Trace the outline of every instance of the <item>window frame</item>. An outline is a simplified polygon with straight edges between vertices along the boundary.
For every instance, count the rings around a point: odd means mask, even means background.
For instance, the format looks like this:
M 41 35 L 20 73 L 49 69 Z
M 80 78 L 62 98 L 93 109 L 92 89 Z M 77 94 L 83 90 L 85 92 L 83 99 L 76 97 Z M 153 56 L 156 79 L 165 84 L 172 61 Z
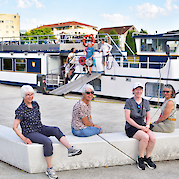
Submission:
M 16 58 L 15 61 L 15 72 L 27 72 L 27 59 L 25 58 Z M 17 65 L 19 65 L 20 64 L 25 64 L 25 71 L 23 71 L 17 70 Z M 25 62 L 17 62 L 17 60 L 25 60 Z
M 2 60 L 2 71 L 13 71 L 13 58 L 1 58 Z M 12 66 L 11 65 L 12 69 L 11 70 L 7 69 L 4 69 L 4 60 L 11 60 L 11 64 Z

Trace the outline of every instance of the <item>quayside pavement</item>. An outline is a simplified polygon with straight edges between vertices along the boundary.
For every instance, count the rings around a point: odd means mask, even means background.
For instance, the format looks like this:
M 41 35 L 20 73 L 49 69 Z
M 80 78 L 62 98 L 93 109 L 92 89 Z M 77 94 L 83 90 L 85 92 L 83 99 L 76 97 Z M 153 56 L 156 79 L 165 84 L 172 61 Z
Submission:
M 116 166 L 110 167 L 106 167 L 96 168 L 65 171 L 57 172 L 58 177 L 61 179 L 106 179 L 110 178 L 119 179 L 145 179 L 152 178 L 157 179 L 161 178 L 166 179 L 174 179 L 178 178 L 179 174 L 179 160 L 174 160 L 172 161 L 168 161 L 156 162 L 157 166 L 157 169 L 153 170 L 146 168 L 145 172 L 137 169 L 135 165 Z M 61 96 L 43 95 L 40 93 L 36 93 L 34 99 L 39 103 L 42 116 L 42 122 L 47 125 L 55 125 L 59 127 L 67 135 L 71 135 L 71 130 L 70 126 L 71 120 L 71 115 L 73 106 L 82 95 L 76 95 L 68 94 L 65 98 Z M 92 103 L 92 116 L 94 123 L 102 127 L 104 133 L 119 132 L 124 132 L 124 127 L 125 123 L 123 106 L 124 108 L 124 102 L 122 101 L 112 99 L 100 98 L 97 97 Z M 4 85 L 0 84 L 0 125 L 11 127 L 13 123 L 14 119 L 14 111 L 18 106 L 22 100 L 20 96 L 20 87 L 14 86 Z M 34 174 L 30 174 L 23 171 L 0 161 L 0 179 L 32 179 L 44 179 L 48 178 L 44 173 Z M 155 121 L 159 115 L 160 111 L 159 111 L 151 104 L 151 113 L 152 121 Z M 179 109 L 177 109 L 177 119 L 179 119 Z M 179 128 L 179 123 L 177 120 L 177 128 Z

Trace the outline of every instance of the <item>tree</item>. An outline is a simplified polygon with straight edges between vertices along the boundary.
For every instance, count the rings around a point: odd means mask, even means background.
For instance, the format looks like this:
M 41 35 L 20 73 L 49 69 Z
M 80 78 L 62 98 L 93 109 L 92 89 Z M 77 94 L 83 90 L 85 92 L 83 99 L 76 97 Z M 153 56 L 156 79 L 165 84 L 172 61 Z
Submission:
M 146 48 L 146 44 L 145 46 L 146 42 L 146 39 L 141 39 L 141 50 L 144 50 L 145 52 Z M 144 34 L 148 34 L 146 30 L 141 29 L 140 33 Z
M 140 33 L 148 34 L 146 30 L 141 29 Z
M 99 35 L 100 40 L 101 38 L 105 38 L 105 36 L 106 36 L 104 31 L 100 30 L 99 29 L 98 34 L 105 34 L 103 35 Z
M 136 47 L 135 40 L 136 39 L 132 38 L 132 33 L 136 31 L 130 30 L 132 31 L 128 31 L 126 38 L 126 42 L 133 52 L 136 53 Z M 128 55 L 132 55 L 132 53 L 126 45 L 125 46 L 125 50 L 126 50 Z
M 30 37 L 31 42 L 32 42 L 36 43 L 37 41 L 37 36 L 39 36 L 38 39 L 42 41 L 40 42 L 44 42 L 46 38 L 47 40 L 48 38 L 52 40 L 52 39 L 55 40 L 55 36 L 54 36 L 51 28 L 44 27 L 46 28 L 40 28 L 31 30 L 30 32 L 27 32 L 23 35 L 26 36 L 32 36 L 34 37 Z M 29 40 L 29 37 L 22 37 L 21 40 Z M 50 35 L 49 37 L 47 36 L 43 36 L 46 35 Z
M 116 36 L 111 36 L 111 37 L 115 43 L 119 46 L 119 41 L 118 34 L 115 29 L 111 29 L 109 33 L 109 35 L 114 35 Z

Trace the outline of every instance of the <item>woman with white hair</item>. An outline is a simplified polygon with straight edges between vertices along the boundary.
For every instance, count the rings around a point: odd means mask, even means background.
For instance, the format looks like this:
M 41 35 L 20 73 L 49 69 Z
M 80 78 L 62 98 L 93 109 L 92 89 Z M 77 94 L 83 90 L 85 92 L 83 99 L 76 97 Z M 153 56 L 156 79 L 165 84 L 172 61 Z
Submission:
M 88 84 L 87 84 L 83 87 L 82 92 L 82 99 L 81 99 L 74 105 L 72 115 L 72 119 L 71 126 L 73 135 L 80 137 L 86 137 L 102 133 L 102 128 L 99 126 L 94 124 L 92 120 L 91 113 L 91 100 L 93 99 L 94 89 L 92 85 Z
M 13 125 L 13 129 L 19 137 L 23 140 L 25 144 L 29 144 L 36 143 L 43 144 L 44 154 L 46 161 L 47 165 L 47 169 L 46 173 L 47 175 L 50 179 L 54 179 L 58 178 L 53 168 L 51 163 L 51 159 L 53 154 L 53 148 L 51 140 L 47 137 L 54 136 L 68 149 L 68 155 L 69 157 L 81 154 L 83 152 L 79 149 L 76 149 L 68 143 L 65 136 L 60 130 L 58 127 L 52 127 L 43 125 L 41 121 L 41 116 L 38 103 L 35 101 L 33 101 L 34 93 L 34 91 L 32 87 L 28 85 L 25 85 L 21 87 L 21 95 L 23 99 L 22 103 L 20 105 L 15 111 L 15 120 Z M 18 128 L 19 124 L 20 124 L 22 130 L 22 134 Z

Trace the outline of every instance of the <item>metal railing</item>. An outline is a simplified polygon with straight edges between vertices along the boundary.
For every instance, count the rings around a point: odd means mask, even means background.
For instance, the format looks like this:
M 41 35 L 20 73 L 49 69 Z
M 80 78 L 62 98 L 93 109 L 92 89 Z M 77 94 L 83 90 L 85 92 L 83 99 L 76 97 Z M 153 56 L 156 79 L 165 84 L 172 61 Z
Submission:
M 3 46 L 10 45 L 29 45 L 27 46 L 34 45 L 40 45 L 61 44 L 65 44 L 74 43 L 72 44 L 79 43 L 83 43 L 83 39 L 86 34 L 58 34 L 54 35 L 43 35 L 25 36 L 6 37 L 0 37 L 0 44 L 3 49 L 2 45 Z M 118 40 L 123 38 L 118 34 L 108 35 L 110 34 L 105 33 L 103 34 L 94 34 L 95 42 L 97 44 L 99 44 L 101 39 L 105 39 L 105 41 L 109 42 L 109 41 L 117 48 L 120 53 L 122 53 L 122 52 L 119 46 L 120 46 L 120 40 Z M 135 55 L 134 53 L 128 45 L 127 43 L 122 41 L 129 49 L 133 55 Z M 85 40 L 87 41 L 91 41 L 90 37 Z
M 108 66 L 105 58 L 105 64 L 104 73 L 109 72 L 111 72 L 111 75 L 116 75 L 116 69 L 119 68 L 131 68 L 136 69 L 134 68 L 141 69 L 161 69 L 165 66 L 167 62 L 153 62 L 145 61 L 147 62 L 133 61 L 124 60 L 124 57 L 120 56 L 115 56 L 114 58 L 111 54 L 112 60 L 111 60 L 108 61 Z M 64 84 L 65 66 L 63 65 L 58 68 L 52 69 L 49 75 L 50 75 L 52 81 L 50 82 L 54 81 L 54 87 L 55 86 L 59 86 Z M 70 69 L 71 71 L 73 67 L 78 68 L 78 72 L 76 72 L 80 75 L 87 74 L 85 73 L 87 72 L 82 69 L 86 67 L 84 66 L 82 66 L 79 62 L 79 58 L 81 57 L 85 57 L 85 55 L 82 55 L 78 56 L 78 55 L 74 58 L 76 58 L 75 63 L 75 65 L 71 66 Z M 97 64 L 95 68 L 95 73 L 102 72 L 98 66 Z M 56 76 L 58 75 L 59 80 L 58 83 L 62 82 L 60 83 L 62 84 L 56 84 L 55 81 L 57 81 Z M 59 73 L 55 73 L 55 71 L 61 72 Z M 98 61 L 98 58 L 95 58 L 96 61 Z M 118 65 L 117 67 L 115 64 L 116 62 Z M 101 61 L 101 65 L 102 65 L 102 61 Z M 99 59 L 102 60 L 101 58 Z M 94 68 L 92 69 L 94 70 Z M 94 71 L 92 72 L 94 73 Z M 99 65 L 99 62 L 98 63 Z M 47 84 L 48 86 L 48 83 Z

